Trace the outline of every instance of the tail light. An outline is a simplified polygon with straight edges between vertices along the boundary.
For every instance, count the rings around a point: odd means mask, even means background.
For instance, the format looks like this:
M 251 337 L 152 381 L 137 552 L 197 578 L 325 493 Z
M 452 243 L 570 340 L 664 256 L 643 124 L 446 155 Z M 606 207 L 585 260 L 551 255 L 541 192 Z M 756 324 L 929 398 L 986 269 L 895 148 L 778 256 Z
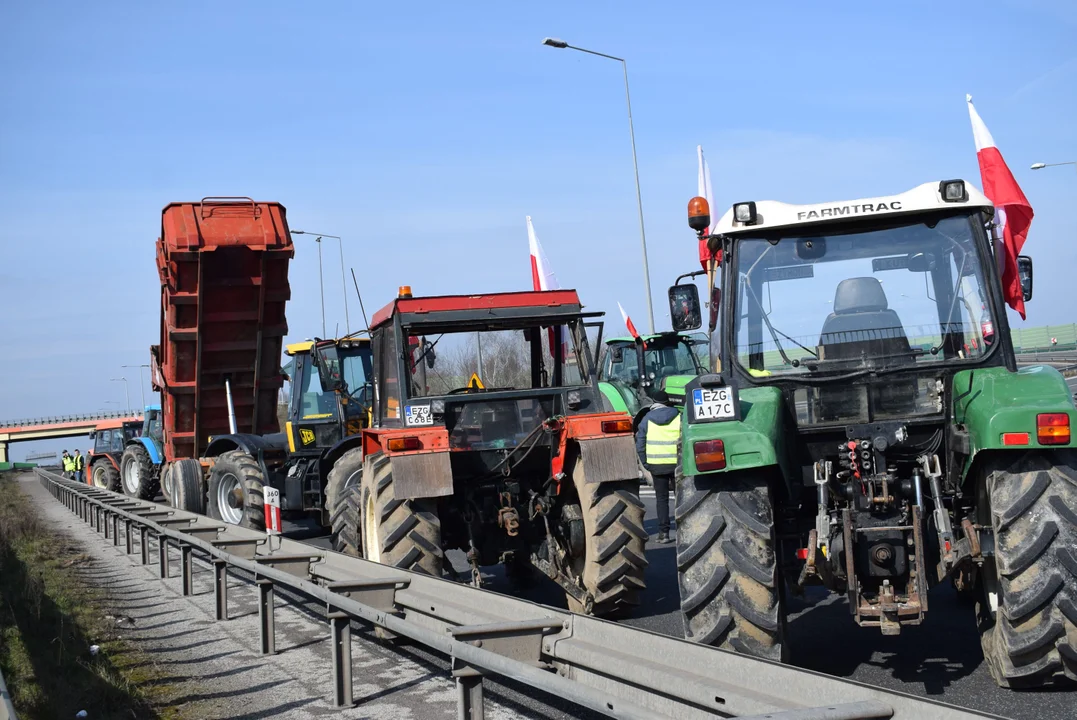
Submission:
M 616 433 L 628 433 L 632 432 L 632 420 L 628 418 L 623 419 L 604 421 L 600 424 L 602 432 L 611 434 Z
M 389 439 L 387 444 L 389 452 L 397 452 L 413 450 L 418 450 L 422 448 L 420 440 L 417 436 L 404 436 Z
M 1045 413 L 1037 415 L 1037 439 L 1040 445 L 1069 445 L 1071 438 L 1069 413 Z
M 696 466 L 698 471 L 705 472 L 724 469 L 726 466 L 726 458 L 724 450 L 724 444 L 722 440 L 709 440 L 707 441 L 698 441 L 693 444 L 693 452 Z

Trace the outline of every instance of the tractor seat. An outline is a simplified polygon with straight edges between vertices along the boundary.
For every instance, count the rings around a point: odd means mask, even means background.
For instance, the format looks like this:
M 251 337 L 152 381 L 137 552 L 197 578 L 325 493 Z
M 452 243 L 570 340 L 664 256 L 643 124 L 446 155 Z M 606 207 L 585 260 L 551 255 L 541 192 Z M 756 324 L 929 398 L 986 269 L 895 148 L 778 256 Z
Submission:
M 851 359 L 863 356 L 882 356 L 908 354 L 911 349 L 903 326 L 896 312 L 890 309 L 880 281 L 872 277 L 843 279 L 837 286 L 832 312 L 824 322 L 819 343 L 825 359 Z

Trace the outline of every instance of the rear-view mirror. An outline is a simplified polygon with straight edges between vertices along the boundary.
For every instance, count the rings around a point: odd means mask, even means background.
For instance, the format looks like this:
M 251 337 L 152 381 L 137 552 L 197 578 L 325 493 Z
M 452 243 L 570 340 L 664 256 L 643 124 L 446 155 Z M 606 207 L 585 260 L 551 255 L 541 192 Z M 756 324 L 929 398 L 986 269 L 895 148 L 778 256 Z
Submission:
M 931 272 L 935 270 L 936 266 L 936 259 L 933 253 L 911 253 L 908 258 L 908 269 L 912 272 Z
M 690 284 L 684 285 L 675 285 L 669 288 L 668 292 L 671 323 L 674 331 L 680 332 L 698 329 L 702 325 L 700 301 L 697 286 Z
M 1021 255 L 1017 257 L 1017 268 L 1022 290 L 1023 300 L 1028 301 L 1032 299 L 1033 293 L 1033 263 L 1030 256 Z
M 344 389 L 344 383 L 341 372 L 338 350 L 335 342 L 331 340 L 316 342 L 314 349 L 314 354 L 323 391 L 337 391 Z

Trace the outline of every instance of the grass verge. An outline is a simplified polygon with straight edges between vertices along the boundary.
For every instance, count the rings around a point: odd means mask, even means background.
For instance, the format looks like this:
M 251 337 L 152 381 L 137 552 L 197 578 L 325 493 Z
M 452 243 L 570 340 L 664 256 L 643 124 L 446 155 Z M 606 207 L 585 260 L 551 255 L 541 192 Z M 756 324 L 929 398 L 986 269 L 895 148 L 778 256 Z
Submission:
M 153 664 L 138 663 L 137 651 L 117 636 L 115 625 L 108 616 L 107 599 L 102 591 L 83 582 L 78 569 L 90 561 L 68 537 L 49 528 L 12 478 L 0 476 L 0 667 L 21 720 L 73 718 L 84 709 L 92 720 L 176 717 L 155 707 L 154 696 L 140 689 L 145 683 L 157 695 L 166 689 L 152 680 Z M 138 674 L 122 668 L 140 665 Z M 92 654 L 90 645 L 98 645 L 98 651 Z

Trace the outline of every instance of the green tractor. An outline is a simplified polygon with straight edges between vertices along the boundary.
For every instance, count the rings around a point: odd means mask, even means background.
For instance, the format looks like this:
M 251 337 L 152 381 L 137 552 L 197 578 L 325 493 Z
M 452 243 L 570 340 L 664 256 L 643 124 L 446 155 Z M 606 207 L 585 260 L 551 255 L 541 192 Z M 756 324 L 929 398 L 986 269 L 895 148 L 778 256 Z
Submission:
M 670 291 L 670 304 L 674 330 L 640 337 L 617 337 L 606 340 L 599 366 L 599 386 L 609 410 L 629 413 L 637 425 L 642 415 L 654 401 L 654 391 L 661 389 L 676 395 L 682 395 L 685 384 L 697 375 L 704 373 L 709 365 L 710 340 L 706 334 L 689 332 L 700 327 L 698 302 L 686 315 L 683 310 L 684 295 L 690 286 L 680 282 L 685 279 L 699 276 L 701 271 L 680 276 Z
M 974 606 L 985 658 L 1000 687 L 1034 687 L 1077 676 L 1077 461 L 1071 429 L 1076 407 L 1061 373 L 1050 367 L 1017 367 L 1009 330 L 992 203 L 971 185 L 957 180 L 926 184 L 897 196 L 803 206 L 767 201 L 735 204 L 708 236 L 709 208 L 701 197 L 689 203 L 689 223 L 719 263 L 723 301 L 710 326 L 720 325 L 720 363 L 687 384 L 676 505 L 679 589 L 686 636 L 699 642 L 774 660 L 786 660 L 786 595 L 816 584 L 846 596 L 854 622 L 892 636 L 924 620 L 931 586 L 948 581 Z M 1032 298 L 1032 259 L 1021 256 L 1015 266 L 1025 301 Z

